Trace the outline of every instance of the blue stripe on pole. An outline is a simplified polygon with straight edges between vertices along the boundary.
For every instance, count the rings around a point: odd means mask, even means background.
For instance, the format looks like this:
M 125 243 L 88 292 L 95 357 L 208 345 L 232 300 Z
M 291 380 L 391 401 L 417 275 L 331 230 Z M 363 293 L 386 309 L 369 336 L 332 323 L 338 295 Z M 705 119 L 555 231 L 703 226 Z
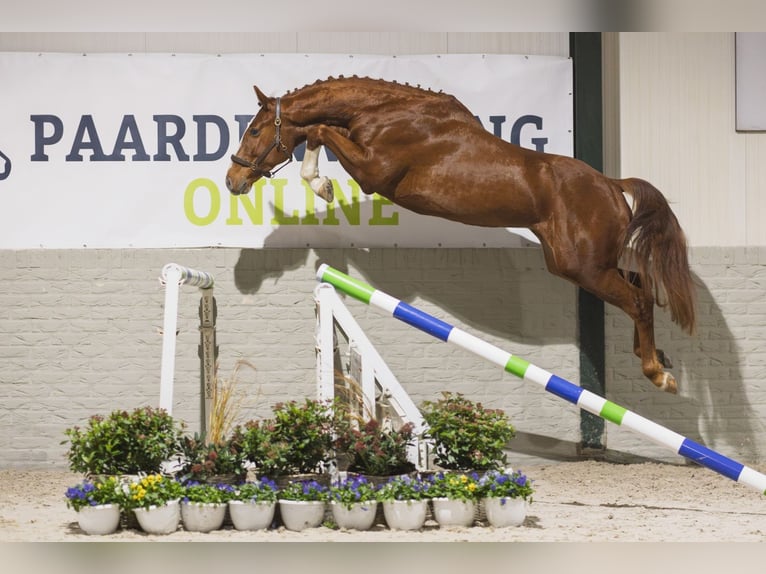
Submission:
M 447 343 L 449 335 L 453 328 L 453 326 L 411 306 L 409 304 L 400 301 L 394 311 L 393 316 L 398 319 L 431 335 Z
M 737 481 L 744 467 L 744 465 L 726 457 L 706 447 L 687 438 L 685 438 L 678 452 L 678 454 L 688 458 L 699 464 L 707 467 L 727 477 Z
M 576 405 L 583 390 L 582 388 L 556 375 L 552 375 L 546 385 L 545 390 Z

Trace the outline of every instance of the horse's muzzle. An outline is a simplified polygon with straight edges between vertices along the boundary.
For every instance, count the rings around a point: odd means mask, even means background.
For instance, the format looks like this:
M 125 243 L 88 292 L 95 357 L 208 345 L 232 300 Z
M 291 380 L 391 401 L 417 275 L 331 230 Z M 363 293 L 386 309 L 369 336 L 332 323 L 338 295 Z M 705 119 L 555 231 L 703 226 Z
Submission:
M 248 193 L 250 189 L 251 185 L 246 178 L 239 179 L 235 183 L 231 176 L 227 175 L 225 182 L 227 188 L 232 194 L 236 195 L 240 195 Z

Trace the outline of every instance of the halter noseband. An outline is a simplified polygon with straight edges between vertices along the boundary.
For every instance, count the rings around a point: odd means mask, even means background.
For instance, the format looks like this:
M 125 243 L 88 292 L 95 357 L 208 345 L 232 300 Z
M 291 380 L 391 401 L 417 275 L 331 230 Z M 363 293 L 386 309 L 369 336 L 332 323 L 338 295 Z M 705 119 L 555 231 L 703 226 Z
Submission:
M 254 172 L 261 172 L 263 176 L 270 178 L 280 170 L 292 161 L 292 155 L 288 152 L 287 148 L 281 139 L 281 97 L 276 98 L 276 111 L 274 123 L 275 127 L 275 139 L 252 163 L 235 155 L 231 155 L 231 161 L 238 165 L 249 168 Z M 288 156 L 287 160 L 275 170 L 271 171 L 260 169 L 260 165 L 274 148 L 276 148 L 283 153 Z

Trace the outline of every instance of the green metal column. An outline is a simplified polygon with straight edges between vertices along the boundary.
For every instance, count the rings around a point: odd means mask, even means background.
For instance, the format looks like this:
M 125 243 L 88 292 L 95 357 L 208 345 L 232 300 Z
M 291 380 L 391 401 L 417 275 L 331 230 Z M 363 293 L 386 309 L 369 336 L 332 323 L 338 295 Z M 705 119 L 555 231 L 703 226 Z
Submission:
M 603 171 L 602 102 L 602 44 L 601 33 L 570 33 L 570 55 L 573 59 L 574 81 L 574 143 L 575 157 L 587 163 L 599 171 Z M 587 291 L 578 288 L 578 333 L 580 352 L 580 386 L 600 396 L 605 396 L 605 359 L 604 302 Z M 581 434 L 580 451 L 584 454 L 596 454 L 605 449 L 604 419 L 581 410 L 580 430 Z

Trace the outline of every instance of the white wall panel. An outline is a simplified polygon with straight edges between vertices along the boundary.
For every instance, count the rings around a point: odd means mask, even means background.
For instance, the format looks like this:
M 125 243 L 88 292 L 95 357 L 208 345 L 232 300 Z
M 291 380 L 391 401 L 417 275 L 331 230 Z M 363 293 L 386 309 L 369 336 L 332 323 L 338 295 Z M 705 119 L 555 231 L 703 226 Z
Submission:
M 76 53 L 95 52 L 121 52 L 128 53 L 146 51 L 146 34 L 141 32 L 131 33 L 126 32 L 118 33 L 80 33 L 6 32 L 2 32 L 0 36 L 0 51 L 45 52 L 72 52 Z
M 244 32 L 232 33 L 162 33 L 146 33 L 146 52 L 196 53 L 294 53 L 297 48 L 297 34 L 288 32 L 260 33 L 248 33 Z
M 352 32 L 338 33 L 309 32 L 298 34 L 298 51 L 308 53 L 380 54 L 388 55 L 421 54 L 435 54 L 448 52 L 447 33 L 430 32 L 424 33 L 386 32 L 358 33 Z
M 565 32 L 556 33 L 473 33 L 460 32 L 448 34 L 449 53 L 506 53 L 563 56 L 569 56 L 569 34 Z
M 502 32 L 498 33 L 396 32 L 254 32 L 209 32 L 191 33 L 187 32 L 75 33 L 31 33 L 0 33 L 0 51 L 69 52 L 121 52 L 236 53 L 264 52 L 283 53 L 301 52 L 314 53 L 426 54 L 433 53 L 504 53 L 567 56 L 569 52 L 569 33 L 522 33 Z
M 763 183 L 766 179 L 766 134 L 742 134 L 735 131 L 734 33 L 691 34 L 671 33 L 625 33 L 620 35 L 619 55 L 620 67 L 620 119 L 621 173 L 623 177 L 637 176 L 650 180 L 669 198 L 693 246 L 745 246 L 766 244 L 766 232 L 756 216 L 764 209 Z

